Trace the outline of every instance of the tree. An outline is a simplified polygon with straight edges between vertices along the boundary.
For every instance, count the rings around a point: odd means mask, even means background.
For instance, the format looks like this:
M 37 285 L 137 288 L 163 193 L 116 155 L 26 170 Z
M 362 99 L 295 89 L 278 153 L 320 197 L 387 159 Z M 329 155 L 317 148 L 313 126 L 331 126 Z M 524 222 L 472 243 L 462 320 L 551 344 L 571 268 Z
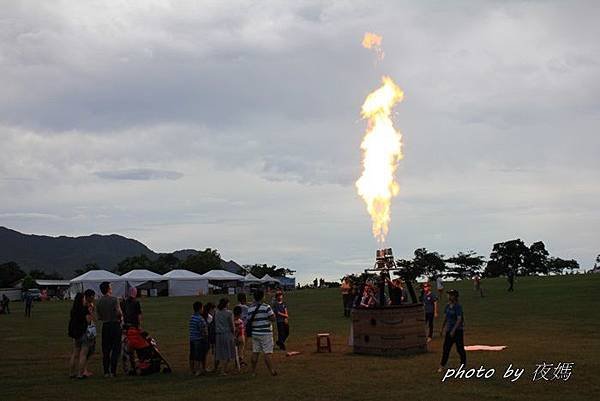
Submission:
M 73 272 L 78 276 L 81 275 L 87 272 L 94 270 L 100 270 L 100 267 L 95 263 L 86 263 L 82 269 L 77 269 Z
M 245 266 L 251 274 L 257 277 L 262 277 L 266 274 L 268 274 L 272 277 L 285 277 L 293 275 L 295 271 L 287 268 L 279 267 L 275 265 L 268 266 L 267 264 L 256 264 L 249 266 Z
M 183 268 L 197 273 L 202 274 L 214 269 L 219 269 L 221 265 L 221 258 L 219 252 L 215 249 L 208 248 L 188 257 L 182 264 Z
M 484 260 L 483 256 L 478 256 L 475 251 L 472 250 L 467 253 L 460 252 L 456 255 L 446 259 L 446 262 L 454 265 L 448 269 L 448 276 L 452 278 L 460 280 L 467 279 L 475 275 L 480 273 Z
M 171 253 L 167 254 L 160 254 L 158 258 L 152 262 L 152 266 L 151 270 L 159 274 L 163 274 L 168 272 L 172 270 L 180 268 L 182 263 L 180 259 L 175 256 Z
M 393 274 L 399 276 L 402 280 L 407 281 L 415 281 L 419 277 L 425 274 L 424 268 L 420 265 L 416 265 L 412 260 L 398 259 L 396 262 L 397 267 L 401 268 L 401 270 Z
M 529 250 L 525 255 L 523 263 L 523 267 L 521 270 L 521 275 L 534 275 L 541 274 L 546 275 L 549 273 L 548 266 L 548 258 L 549 254 L 545 247 L 545 245 L 541 240 L 530 245 Z
M 495 277 L 508 274 L 509 270 L 511 270 L 515 273 L 519 273 L 519 269 L 523 267 L 525 258 L 529 251 L 529 248 L 519 239 L 494 244 L 492 252 L 490 255 L 490 260 L 483 275 L 490 277 Z
M 442 255 L 437 252 L 431 252 L 424 248 L 420 248 L 414 251 L 414 255 L 413 264 L 417 270 L 421 270 L 423 274 L 429 277 L 435 278 L 439 276 L 443 276 L 446 270 L 446 264 L 444 260 Z
M 26 275 L 23 279 L 22 285 L 22 289 L 24 290 L 28 290 L 32 288 L 35 288 L 36 286 L 35 280 L 29 275 Z
M 572 259 L 570 260 L 565 260 L 557 257 L 553 257 L 549 259 L 548 265 L 548 269 L 550 273 L 563 274 L 567 271 L 572 273 L 575 270 L 579 269 L 579 265 L 577 261 Z
M 54 280 L 63 280 L 63 277 L 56 272 L 55 272 L 48 274 L 41 270 L 37 269 L 33 269 L 29 272 L 29 276 L 30 276 L 35 280 L 39 279 Z
M 26 274 L 19 266 L 16 262 L 11 261 L 6 263 L 0 264 L 0 288 L 4 288 L 9 287 L 18 281 L 26 276 Z
M 132 270 L 139 269 L 145 269 L 152 270 L 152 262 L 148 256 L 144 254 L 140 255 L 126 258 L 122 261 L 118 263 L 115 272 L 119 274 L 124 274 Z

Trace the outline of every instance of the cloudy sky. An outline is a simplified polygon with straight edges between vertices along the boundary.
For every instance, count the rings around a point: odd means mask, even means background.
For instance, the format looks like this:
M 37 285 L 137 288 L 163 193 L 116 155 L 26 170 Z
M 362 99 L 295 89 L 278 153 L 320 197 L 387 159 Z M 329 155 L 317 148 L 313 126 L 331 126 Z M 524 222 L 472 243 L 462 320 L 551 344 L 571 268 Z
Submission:
M 596 2 L 519 2 L 259 1 L 4 1 L 0 7 L 0 224 L 27 233 L 55 235 L 117 233 L 140 240 L 156 251 L 211 247 L 219 249 L 223 257 L 243 263 L 265 262 L 292 267 L 302 282 L 317 276 L 335 280 L 345 272 L 357 272 L 371 264 L 377 244 L 371 235 L 370 219 L 353 185 L 361 170 L 359 146 L 365 126 L 358 113 L 367 93 L 378 87 L 381 75 L 388 74 L 405 90 L 405 99 L 396 109 L 395 120 L 404 137 L 404 158 L 397 173 L 402 192 L 393 202 L 389 242 L 398 257 L 409 257 L 417 246 L 448 254 L 471 248 L 487 256 L 494 242 L 520 237 L 527 242 L 543 239 L 552 255 L 575 259 L 588 268 L 600 250 L 600 41 L 600 5 Z M 383 35 L 384 61 L 376 63 L 373 54 L 359 46 L 365 30 Z

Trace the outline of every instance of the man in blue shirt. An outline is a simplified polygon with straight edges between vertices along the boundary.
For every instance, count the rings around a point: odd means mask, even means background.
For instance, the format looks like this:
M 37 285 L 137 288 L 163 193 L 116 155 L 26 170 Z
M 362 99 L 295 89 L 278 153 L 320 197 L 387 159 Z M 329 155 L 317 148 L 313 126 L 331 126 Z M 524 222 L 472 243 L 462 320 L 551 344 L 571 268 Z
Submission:
M 456 344 L 456 349 L 461 361 L 461 365 L 466 365 L 466 353 L 464 347 L 464 336 L 463 332 L 464 324 L 464 318 L 462 306 L 459 304 L 458 300 L 459 294 L 457 290 L 451 290 L 447 292 L 449 301 L 445 308 L 445 319 L 442 328 L 441 333 L 445 333 L 445 338 L 443 346 L 443 354 L 438 372 L 442 372 L 444 370 L 449 357 L 449 354 L 453 344 Z

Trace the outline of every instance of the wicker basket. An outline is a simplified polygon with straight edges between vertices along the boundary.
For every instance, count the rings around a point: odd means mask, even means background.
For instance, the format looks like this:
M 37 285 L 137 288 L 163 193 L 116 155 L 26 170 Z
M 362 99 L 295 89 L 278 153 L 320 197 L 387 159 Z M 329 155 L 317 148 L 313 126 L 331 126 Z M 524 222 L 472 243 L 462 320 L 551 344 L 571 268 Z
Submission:
M 390 356 L 422 353 L 427 351 L 425 327 L 424 309 L 422 304 L 410 304 L 408 305 L 392 306 L 381 308 L 357 308 L 352 310 L 353 340 L 353 352 L 360 354 L 369 354 Z

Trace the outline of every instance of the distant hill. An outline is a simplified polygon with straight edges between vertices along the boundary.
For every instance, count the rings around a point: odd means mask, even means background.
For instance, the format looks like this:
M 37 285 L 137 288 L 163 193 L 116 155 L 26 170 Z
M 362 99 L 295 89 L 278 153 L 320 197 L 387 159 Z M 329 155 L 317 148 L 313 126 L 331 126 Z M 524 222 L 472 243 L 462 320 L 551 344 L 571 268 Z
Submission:
M 96 234 L 78 237 L 68 237 L 64 236 L 56 237 L 24 234 L 4 227 L 0 227 L 0 263 L 11 261 L 18 263 L 21 268 L 26 271 L 37 269 L 50 273 L 55 272 L 67 278 L 73 277 L 75 270 L 83 268 L 87 263 L 95 263 L 101 268 L 111 270 L 122 260 L 127 257 L 144 254 L 153 259 L 158 255 L 141 242 L 118 235 L 100 235 Z
M 55 272 L 67 279 L 75 276 L 75 270 L 84 268 L 87 263 L 96 263 L 101 269 L 113 270 L 119 262 L 128 257 L 137 256 L 144 254 L 151 259 L 156 259 L 159 255 L 139 241 L 114 234 L 108 235 L 101 235 L 95 234 L 87 236 L 75 237 L 60 236 L 56 237 L 26 234 L 0 226 L 0 264 L 11 261 L 16 262 L 26 272 L 36 268 L 50 274 Z M 234 261 L 222 261 L 221 264 L 223 269 L 239 274 L 243 271 L 242 267 Z M 192 249 L 173 251 L 174 256 L 182 260 L 198 252 Z

